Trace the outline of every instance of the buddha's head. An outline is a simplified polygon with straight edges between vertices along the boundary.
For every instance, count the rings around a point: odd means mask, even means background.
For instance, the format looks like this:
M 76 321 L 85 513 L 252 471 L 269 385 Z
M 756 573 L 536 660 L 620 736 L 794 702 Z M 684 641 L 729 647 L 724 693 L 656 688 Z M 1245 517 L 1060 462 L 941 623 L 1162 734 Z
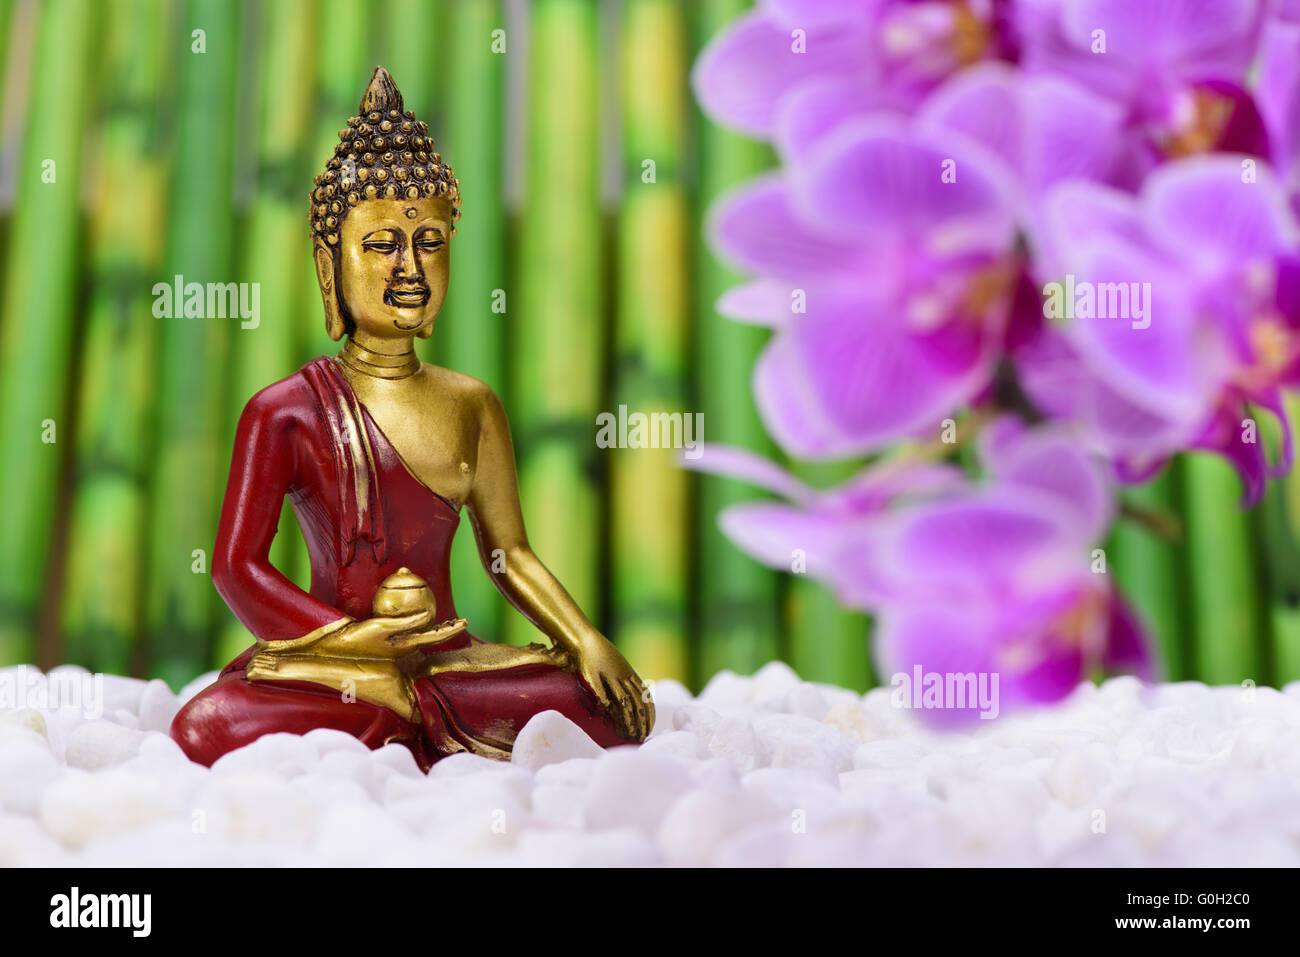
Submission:
M 404 110 L 402 97 L 388 71 L 378 66 L 361 101 L 358 116 L 350 118 L 323 173 L 317 176 L 310 198 L 315 265 L 326 315 L 327 332 L 336 340 L 359 331 L 378 339 L 429 337 L 446 295 L 449 271 L 449 245 L 460 210 L 459 183 L 433 147 L 426 125 Z

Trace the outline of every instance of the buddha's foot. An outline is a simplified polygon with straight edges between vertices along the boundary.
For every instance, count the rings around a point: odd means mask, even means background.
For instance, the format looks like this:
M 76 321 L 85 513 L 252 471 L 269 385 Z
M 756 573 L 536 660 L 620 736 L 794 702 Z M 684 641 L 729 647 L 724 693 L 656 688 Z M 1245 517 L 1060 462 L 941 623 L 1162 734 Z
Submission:
M 245 668 L 248 680 L 257 682 L 298 681 L 319 685 L 339 692 L 345 700 L 358 700 L 390 709 L 406 720 L 415 721 L 418 711 L 410 679 L 393 660 L 381 659 L 343 658 L 307 653 L 262 651 L 253 655 Z
M 431 654 L 418 661 L 412 672 L 416 677 L 429 677 L 446 673 L 477 673 L 502 670 L 533 664 L 544 664 L 571 670 L 568 656 L 559 650 L 536 643 L 520 646 L 491 643 L 481 643 L 459 649 Z

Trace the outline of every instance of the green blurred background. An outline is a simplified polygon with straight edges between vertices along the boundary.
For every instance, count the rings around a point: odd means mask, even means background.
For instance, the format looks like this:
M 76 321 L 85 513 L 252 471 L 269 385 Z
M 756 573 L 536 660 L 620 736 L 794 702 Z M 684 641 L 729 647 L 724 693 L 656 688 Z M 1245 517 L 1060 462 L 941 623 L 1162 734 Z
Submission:
M 716 316 L 713 301 L 739 278 L 704 248 L 701 229 L 709 200 L 774 163 L 769 149 L 705 122 L 689 97 L 688 70 L 701 45 L 749 5 L 745 0 L 370 0 L 0 0 L 0 261 L 3 271 L 0 353 L 0 665 L 31 661 L 162 677 L 175 687 L 225 662 L 252 641 L 212 590 L 208 568 L 236 418 L 252 393 L 338 346 L 325 335 L 310 253 L 307 194 L 377 64 L 386 65 L 460 179 L 464 203 L 453 249 L 451 295 L 422 357 L 484 379 L 502 395 L 514 427 L 525 516 L 536 551 L 643 675 L 700 685 L 722 667 L 744 672 L 781 657 L 804 677 L 864 689 L 872 684 L 866 617 L 839 609 L 820 584 L 767 570 L 742 555 L 715 530 L 718 509 L 756 494 L 730 481 L 682 472 L 672 451 L 596 448 L 594 419 L 600 411 L 701 411 L 705 438 L 772 454 L 750 399 L 750 369 L 766 333 Z M 1277 484 L 1257 512 L 1240 513 L 1236 479 L 1221 463 L 1196 455 L 1131 496 L 1133 504 L 1182 518 L 1180 544 L 1129 524 L 1109 543 L 1109 564 L 1158 633 L 1168 677 L 1275 683 L 1300 676 L 1300 483 Z M 245 329 L 237 319 L 154 318 L 152 287 L 181 274 L 186 282 L 259 283 L 260 325 Z M 493 591 L 466 529 L 457 540 L 453 570 L 458 609 L 480 636 L 527 642 L 531 627 Z M 288 507 L 272 560 L 305 588 L 305 548 Z M 851 474 L 852 465 L 794 466 L 805 480 L 828 485 Z

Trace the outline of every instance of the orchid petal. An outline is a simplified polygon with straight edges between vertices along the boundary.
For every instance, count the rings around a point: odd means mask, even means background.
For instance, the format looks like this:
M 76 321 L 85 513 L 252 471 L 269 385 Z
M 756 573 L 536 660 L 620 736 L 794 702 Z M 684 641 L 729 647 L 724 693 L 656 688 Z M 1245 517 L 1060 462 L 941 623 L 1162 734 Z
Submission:
M 791 314 L 792 289 L 788 283 L 762 279 L 732 287 L 721 295 L 714 306 L 720 315 L 742 323 L 778 328 L 787 321 Z
M 1095 30 L 1105 30 L 1106 56 L 1126 61 L 1170 63 L 1219 53 L 1226 47 L 1248 41 L 1257 23 L 1259 4 L 1254 0 L 1074 0 L 1062 5 L 1061 25 L 1064 34 L 1080 49 L 1089 50 Z
M 1254 162 L 1254 179 L 1244 180 L 1242 157 L 1216 156 L 1199 157 L 1168 165 L 1153 173 L 1142 190 L 1141 206 L 1143 216 L 1153 240 L 1208 272 L 1227 270 L 1253 258 L 1267 258 L 1300 245 L 1300 228 L 1269 168 Z
M 758 0 L 759 8 L 776 20 L 787 26 L 811 29 L 835 25 L 861 25 L 867 22 L 883 4 L 882 0 Z
M 754 136 L 768 137 L 772 132 L 775 115 L 782 97 L 804 82 L 822 76 L 871 76 L 867 39 L 862 32 L 840 28 L 806 31 L 806 51 L 796 51 L 790 29 L 763 12 L 755 11 L 739 17 L 709 43 L 700 54 L 692 74 L 692 86 L 703 109 L 717 121 Z
M 760 412 L 773 437 L 790 453 L 815 459 L 870 451 L 888 442 L 926 428 L 937 429 L 942 419 L 981 388 L 992 372 L 992 343 L 983 339 L 981 330 L 955 324 L 919 335 L 899 327 L 889 305 L 826 295 L 827 303 L 810 302 L 809 312 L 780 331 L 763 352 L 755 368 L 754 387 Z
M 808 574 L 816 578 L 830 579 L 837 565 L 837 552 L 844 535 L 844 523 L 833 517 L 774 502 L 756 502 L 727 507 L 718 515 L 719 528 L 742 550 L 758 561 L 778 570 L 792 571 L 796 560 L 802 558 Z
M 1112 594 L 1109 605 L 1110 611 L 1107 642 L 1102 664 L 1109 673 L 1133 673 L 1146 682 L 1156 680 L 1158 666 L 1150 644 L 1136 612 L 1118 593 Z
M 692 459 L 682 458 L 684 467 L 699 472 L 737 480 L 780 496 L 796 503 L 810 503 L 818 494 L 810 487 L 770 460 L 743 448 L 705 443 L 699 449 L 700 455 Z
M 910 129 L 897 118 L 877 115 L 846 121 L 820 142 L 808 159 L 793 170 L 791 182 L 799 207 L 808 219 L 847 239 L 854 239 L 874 249 L 903 247 L 913 252 L 947 260 L 961 256 L 1004 254 L 1014 238 L 1014 215 L 1009 206 L 1011 187 L 1003 172 L 978 154 L 944 138 L 941 132 Z
M 865 248 L 821 235 L 801 219 L 792 207 L 789 189 L 779 175 L 769 174 L 752 180 L 719 200 L 710 213 L 710 232 L 713 248 L 725 259 L 742 270 L 802 282 L 834 277 L 859 275 L 872 269 Z

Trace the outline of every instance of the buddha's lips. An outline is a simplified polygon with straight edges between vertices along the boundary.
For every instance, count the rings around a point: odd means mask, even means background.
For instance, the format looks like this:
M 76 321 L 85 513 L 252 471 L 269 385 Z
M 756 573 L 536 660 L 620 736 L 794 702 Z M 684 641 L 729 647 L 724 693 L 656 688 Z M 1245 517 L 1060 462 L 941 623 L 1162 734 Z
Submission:
M 391 307 L 404 308 L 414 308 L 421 307 L 427 303 L 430 295 L 430 291 L 427 285 L 408 287 L 390 287 L 385 291 L 384 298 L 385 304 Z

